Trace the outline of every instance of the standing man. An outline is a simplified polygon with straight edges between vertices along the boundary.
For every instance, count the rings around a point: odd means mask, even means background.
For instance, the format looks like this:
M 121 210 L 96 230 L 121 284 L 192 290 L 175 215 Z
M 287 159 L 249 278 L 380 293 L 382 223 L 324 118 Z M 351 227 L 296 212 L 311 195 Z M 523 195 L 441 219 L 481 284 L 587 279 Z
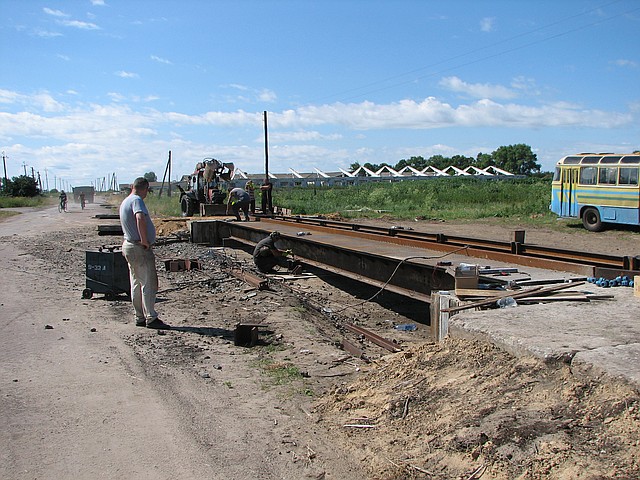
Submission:
M 273 185 L 267 176 L 264 181 L 260 188 L 262 194 L 261 197 L 261 201 L 262 215 L 267 213 L 273 214 L 272 193 Z
M 136 326 L 159 329 L 166 329 L 171 328 L 159 319 L 155 307 L 156 296 L 158 289 L 158 280 L 155 263 L 155 257 L 152 247 L 156 239 L 155 226 L 151 220 L 146 206 L 144 202 L 149 190 L 149 181 L 142 177 L 137 177 L 133 183 L 131 193 L 122 203 L 119 210 L 120 220 L 124 235 L 122 252 L 128 263 L 130 273 L 131 297 L 134 309 Z
M 245 190 L 249 195 L 249 210 L 251 214 L 255 214 L 255 186 L 251 179 L 246 182 L 245 189 Z
M 242 210 L 246 221 L 250 221 L 249 212 L 248 214 L 250 198 L 248 193 L 244 190 L 238 187 L 237 188 L 229 189 L 229 195 L 227 201 L 227 206 L 226 213 L 229 214 L 229 208 L 231 207 L 235 216 L 237 221 L 241 221 L 241 218 L 239 214 L 240 210 Z

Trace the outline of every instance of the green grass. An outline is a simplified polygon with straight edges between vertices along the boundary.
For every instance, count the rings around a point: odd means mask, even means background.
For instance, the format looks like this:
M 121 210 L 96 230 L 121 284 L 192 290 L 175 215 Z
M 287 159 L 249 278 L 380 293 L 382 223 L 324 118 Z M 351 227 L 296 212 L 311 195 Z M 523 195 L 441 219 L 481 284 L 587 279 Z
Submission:
M 399 219 L 438 219 L 442 220 L 517 219 L 526 223 L 547 224 L 555 222 L 556 216 L 549 211 L 551 188 L 550 180 L 535 178 L 499 180 L 486 180 L 475 178 L 454 177 L 412 181 L 368 183 L 356 186 L 342 187 L 311 187 L 281 188 L 274 190 L 274 204 L 280 207 L 291 209 L 294 215 L 318 215 L 337 214 L 345 218 L 370 218 L 391 217 Z M 179 196 L 168 197 L 164 195 L 159 198 L 151 193 L 145 200 L 152 216 L 180 216 Z
M 49 202 L 48 197 L 41 196 L 31 197 L 22 197 L 0 196 L 0 208 L 30 207 L 36 207 L 48 204 Z
M 451 220 L 493 218 L 525 217 L 555 219 L 548 209 L 551 191 L 550 181 L 541 179 L 490 180 L 461 178 L 437 179 L 388 183 L 370 183 L 357 186 L 284 189 L 274 191 L 274 204 L 291 209 L 293 214 L 308 215 L 337 213 L 346 218 L 362 217 L 369 218 L 385 215 L 401 219 L 417 218 Z
M 159 197 L 154 193 L 147 196 L 144 201 L 152 217 L 155 216 L 181 216 L 181 212 L 179 200 L 179 191 L 178 194 L 174 194 L 169 198 L 166 193 Z
M 271 385 L 284 385 L 303 378 L 303 377 L 298 367 L 288 362 L 277 362 L 268 358 L 264 358 L 259 360 L 257 365 L 263 373 L 271 379 Z

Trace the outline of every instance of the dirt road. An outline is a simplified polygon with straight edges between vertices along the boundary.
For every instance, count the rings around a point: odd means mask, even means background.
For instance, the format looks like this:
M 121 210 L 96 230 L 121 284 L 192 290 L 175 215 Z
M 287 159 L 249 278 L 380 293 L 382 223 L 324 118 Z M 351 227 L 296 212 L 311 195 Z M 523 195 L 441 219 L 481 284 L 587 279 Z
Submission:
M 0 223 L 0 328 L 0 478 L 37 479 L 308 479 L 572 479 L 637 478 L 640 474 L 640 393 L 633 387 L 610 379 L 578 377 L 569 365 L 515 357 L 487 343 L 452 339 L 437 345 L 430 341 L 428 328 L 418 323 L 416 332 L 400 332 L 393 325 L 424 319 L 424 307 L 384 292 L 377 303 L 363 303 L 373 292 L 323 273 L 301 280 L 270 280 L 270 290 L 258 291 L 224 272 L 228 266 L 251 268 L 250 256 L 242 251 L 201 247 L 185 243 L 169 243 L 156 247 L 160 285 L 158 311 L 173 330 L 160 332 L 134 327 L 127 298 L 80 298 L 84 286 L 85 251 L 119 238 L 97 237 L 95 213 L 106 211 L 92 204 L 83 212 L 74 204 L 69 213 L 59 214 L 56 208 L 30 210 Z M 341 324 L 349 319 L 399 343 L 404 351 L 392 354 L 348 333 Z M 250 348 L 234 346 L 232 330 L 238 321 L 263 322 L 258 346 Z M 637 251 L 637 233 L 604 232 L 609 251 Z M 592 236 L 531 232 L 542 243 L 565 242 L 588 251 Z M 186 272 L 165 272 L 162 258 L 199 258 L 203 269 Z M 480 229 L 474 225 L 425 225 L 430 229 L 471 236 Z M 366 351 L 367 360 L 352 358 L 337 347 L 345 337 Z M 508 227 L 498 226 L 493 233 L 508 235 Z
M 80 295 L 84 282 L 84 249 L 93 248 L 106 240 L 95 235 L 97 205 L 91 205 L 83 212 L 73 204 L 70 212 L 60 215 L 55 207 L 23 213 L 0 223 L 0 257 L 3 266 L 0 278 L 0 325 L 3 331 L 0 352 L 0 477 L 9 479 L 122 478 L 151 479 L 281 479 L 316 478 L 358 478 L 357 469 L 321 440 L 317 446 L 307 414 L 292 400 L 296 395 L 265 389 L 259 369 L 229 341 L 229 331 L 212 333 L 181 322 L 184 331 L 164 334 L 131 326 L 128 301 L 82 300 Z M 169 323 L 179 320 L 165 308 L 159 308 Z M 170 346 L 182 360 L 175 362 L 165 356 Z M 195 308 L 199 314 L 212 306 L 201 304 Z M 191 317 L 187 309 L 182 320 Z

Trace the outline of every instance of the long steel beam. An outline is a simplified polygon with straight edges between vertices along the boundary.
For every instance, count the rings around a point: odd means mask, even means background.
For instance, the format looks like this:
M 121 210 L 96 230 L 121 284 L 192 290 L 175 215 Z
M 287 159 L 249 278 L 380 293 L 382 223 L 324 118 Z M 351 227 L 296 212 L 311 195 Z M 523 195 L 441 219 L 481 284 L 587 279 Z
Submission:
M 467 246 L 465 253 L 470 256 L 526 266 L 576 273 L 582 275 L 592 275 L 596 272 L 614 270 L 631 274 L 640 274 L 640 256 L 620 256 L 596 253 L 578 252 L 565 249 L 541 246 L 517 242 L 509 242 L 494 240 L 488 240 L 421 232 L 406 229 L 355 224 L 322 219 L 299 217 L 277 216 L 268 222 L 292 225 L 300 224 L 312 230 L 331 232 L 339 231 L 345 235 L 381 240 L 390 243 L 446 252 L 454 251 Z
M 426 302 L 430 301 L 431 290 L 454 289 L 454 280 L 445 268 L 418 261 L 398 259 L 372 252 L 367 252 L 318 240 L 312 237 L 283 236 L 279 241 L 279 247 L 293 249 L 297 257 L 301 257 L 306 262 L 379 287 Z M 242 222 L 218 222 L 211 230 L 210 243 L 221 245 L 225 239 L 233 239 L 253 246 L 271 232 Z

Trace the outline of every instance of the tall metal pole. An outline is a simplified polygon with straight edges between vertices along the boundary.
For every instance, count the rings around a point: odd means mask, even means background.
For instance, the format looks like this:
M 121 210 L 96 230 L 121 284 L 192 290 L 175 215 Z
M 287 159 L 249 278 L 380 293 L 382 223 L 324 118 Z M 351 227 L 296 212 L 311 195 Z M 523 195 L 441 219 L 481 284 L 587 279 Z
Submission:
M 268 138 L 267 115 L 267 111 L 263 111 L 264 119 L 264 126 L 265 148 L 265 179 L 269 179 L 269 170 L 268 147 Z
M 172 158 L 171 151 L 169 151 L 168 168 L 168 197 L 171 197 L 171 170 Z
M 4 151 L 3 150 L 2 155 L 4 170 L 4 182 L 3 187 L 4 185 L 4 190 L 7 190 L 8 184 L 7 172 L 6 163 L 6 156 Z

